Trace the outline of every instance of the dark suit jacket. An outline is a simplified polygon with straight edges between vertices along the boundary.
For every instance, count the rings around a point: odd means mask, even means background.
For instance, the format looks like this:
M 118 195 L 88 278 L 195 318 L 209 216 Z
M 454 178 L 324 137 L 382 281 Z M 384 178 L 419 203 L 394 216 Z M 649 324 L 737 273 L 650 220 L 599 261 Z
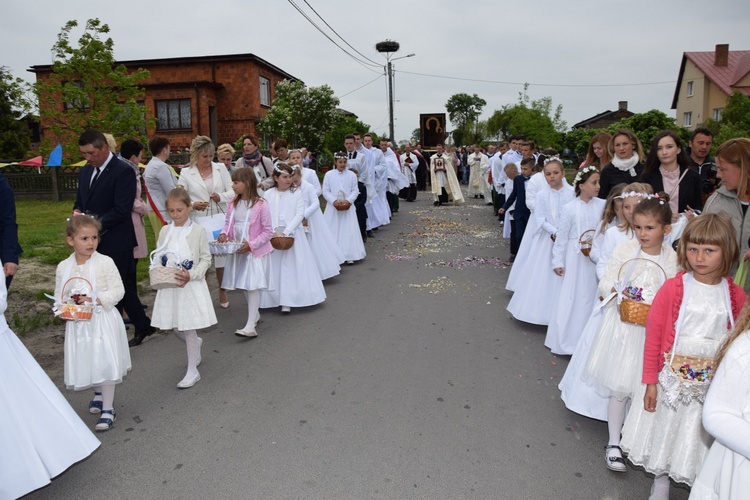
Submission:
M 598 197 L 602 199 L 606 199 L 611 189 L 616 185 L 622 183 L 629 184 L 635 182 L 639 182 L 640 177 L 644 170 L 645 166 L 643 163 L 639 163 L 633 167 L 636 174 L 634 177 L 630 175 L 628 171 L 622 171 L 618 169 L 610 162 L 600 169 L 600 189 Z
M 515 206 L 513 214 L 514 219 L 519 220 L 529 220 L 530 212 L 526 204 L 526 193 L 525 189 L 526 185 L 525 183 L 528 179 L 523 177 L 522 175 L 517 175 L 513 180 L 513 191 L 509 198 L 506 201 L 502 208 L 507 211 L 510 206 L 515 202 Z
M 691 168 L 687 168 L 687 172 L 679 184 L 678 201 L 678 209 L 679 213 L 683 213 L 688 206 L 697 210 L 701 210 L 703 205 L 701 184 L 702 182 L 700 174 Z M 644 171 L 640 178 L 640 182 L 650 184 L 653 188 L 655 193 L 664 192 L 663 178 L 659 170 L 657 169 L 652 172 L 648 173 Z M 680 176 L 686 169 L 686 167 L 680 167 Z
M 124 252 L 131 252 L 137 243 L 131 214 L 136 193 L 136 180 L 133 168 L 114 156 L 100 175 L 93 189 L 89 188 L 94 169 L 91 165 L 87 165 L 82 168 L 79 175 L 79 180 L 74 209 L 97 216 L 102 224 L 101 240 L 98 248 L 99 252 L 105 255 L 111 255 Z
M 18 264 L 19 260 L 19 254 L 23 251 L 18 241 L 18 227 L 16 221 L 16 212 L 13 192 L 6 178 L 0 173 L 0 259 L 3 264 L 8 262 Z

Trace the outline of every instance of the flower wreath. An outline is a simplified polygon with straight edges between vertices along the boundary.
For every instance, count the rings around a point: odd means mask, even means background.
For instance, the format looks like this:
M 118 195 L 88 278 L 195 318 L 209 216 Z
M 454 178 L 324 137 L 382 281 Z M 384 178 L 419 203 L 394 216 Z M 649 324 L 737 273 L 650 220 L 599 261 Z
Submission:
M 577 186 L 582 180 L 584 174 L 586 174 L 590 172 L 599 173 L 599 170 L 594 166 L 588 166 L 578 171 L 573 181 L 573 187 Z
M 643 193 L 632 191 L 628 192 L 624 192 L 617 198 L 623 199 L 631 197 L 640 197 L 646 199 L 653 196 L 654 195 L 650 195 L 647 193 Z

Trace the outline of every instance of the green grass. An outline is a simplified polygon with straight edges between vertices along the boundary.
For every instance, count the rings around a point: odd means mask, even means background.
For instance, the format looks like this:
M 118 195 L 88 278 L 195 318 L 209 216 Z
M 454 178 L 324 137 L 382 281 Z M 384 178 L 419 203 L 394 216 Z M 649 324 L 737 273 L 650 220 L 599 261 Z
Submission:
M 24 250 L 21 259 L 35 257 L 45 264 L 56 265 L 70 255 L 73 251 L 67 244 L 65 236 L 66 220 L 72 212 L 73 201 L 67 201 L 58 202 L 43 200 L 37 201 L 16 201 L 17 221 L 19 228 L 19 241 Z M 148 245 L 150 250 L 155 247 L 154 233 L 146 216 L 145 220 Z M 138 283 L 148 276 L 148 264 L 141 262 L 138 267 Z

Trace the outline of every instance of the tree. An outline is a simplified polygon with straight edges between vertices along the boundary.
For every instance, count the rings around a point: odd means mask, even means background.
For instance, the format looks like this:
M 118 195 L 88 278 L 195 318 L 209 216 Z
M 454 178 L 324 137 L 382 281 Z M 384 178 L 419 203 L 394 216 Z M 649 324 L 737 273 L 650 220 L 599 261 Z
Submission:
M 622 128 L 631 130 L 638 138 L 646 151 L 650 148 L 651 144 L 658 133 L 663 130 L 673 130 L 686 142 L 689 137 L 689 132 L 685 129 L 676 125 L 675 119 L 656 109 L 653 109 L 644 113 L 637 113 L 632 116 L 623 119 L 607 127 L 606 131 L 611 134 Z
M 421 129 L 419 128 L 415 128 L 417 129 L 414 129 L 411 136 L 410 143 L 415 145 L 421 143 Z
M 750 137 L 750 96 L 747 96 L 736 90 L 733 95 L 728 99 L 724 109 L 721 121 L 708 120 L 704 125 L 714 133 L 714 147 L 717 147 L 729 139 L 741 137 Z
M 519 98 L 516 104 L 503 106 L 500 110 L 496 110 L 487 121 L 487 132 L 489 136 L 500 135 L 506 138 L 514 134 L 522 134 L 534 140 L 539 146 L 559 148 L 562 144 L 563 134 L 568 125 L 562 118 L 562 105 L 558 105 L 553 111 L 552 97 L 546 97 L 536 100 L 531 100 L 527 93 L 528 84 L 525 84 L 523 91 L 519 93 Z
M 22 159 L 30 149 L 30 138 L 28 132 L 19 120 L 30 110 L 31 106 L 24 96 L 27 85 L 22 79 L 13 77 L 8 69 L 0 66 L 0 158 L 7 159 Z
M 327 85 L 308 88 L 300 81 L 291 81 L 287 80 L 277 84 L 274 102 L 270 110 L 260 122 L 258 126 L 261 132 L 280 138 L 284 138 L 293 145 L 306 148 L 315 153 L 319 153 L 323 145 L 325 136 L 333 130 L 337 120 L 339 99 L 334 96 L 333 89 Z
M 471 95 L 464 93 L 459 93 L 451 96 L 445 104 L 446 109 L 449 115 L 449 119 L 454 126 L 453 135 L 454 144 L 458 145 L 462 144 L 465 137 L 471 130 L 470 125 L 476 123 L 482 111 L 483 107 L 487 104 L 485 100 L 481 98 L 476 94 Z
M 77 139 L 82 130 L 93 129 L 111 133 L 118 141 L 127 138 L 138 138 L 145 142 L 146 128 L 155 125 L 154 118 L 147 118 L 144 107 L 137 103 L 144 98 L 145 90 L 138 85 L 150 76 L 148 70 L 140 69 L 130 72 L 122 65 L 116 64 L 113 51 L 114 43 L 111 38 L 101 39 L 110 31 L 107 24 L 103 24 L 97 19 L 89 19 L 76 46 L 70 42 L 71 30 L 79 25 L 75 20 L 68 21 L 58 35 L 57 42 L 51 47 L 54 60 L 50 77 L 38 81 L 35 86 L 38 99 L 42 125 L 49 128 L 57 141 L 63 144 L 63 150 L 69 155 L 78 157 Z M 51 138 L 47 137 L 42 146 L 48 150 L 52 147 Z
M 356 131 L 364 133 L 369 130 L 369 125 L 362 122 L 353 116 L 348 116 L 340 113 L 336 113 L 333 127 L 325 136 L 322 147 L 322 150 L 328 153 L 333 153 L 344 150 L 344 137 Z

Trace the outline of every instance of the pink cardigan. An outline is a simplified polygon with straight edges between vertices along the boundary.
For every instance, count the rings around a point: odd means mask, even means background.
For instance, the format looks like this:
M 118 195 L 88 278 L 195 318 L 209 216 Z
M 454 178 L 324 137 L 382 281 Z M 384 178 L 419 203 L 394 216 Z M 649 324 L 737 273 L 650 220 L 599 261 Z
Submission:
M 252 207 L 251 218 L 248 227 L 248 234 L 246 238 L 255 257 L 261 257 L 271 252 L 273 248 L 270 243 L 270 240 L 273 235 L 272 221 L 268 204 L 265 200 L 261 198 Z M 223 235 L 233 234 L 232 230 L 229 226 L 235 206 L 234 201 L 231 201 L 227 206 L 225 224 L 221 232 Z
M 658 291 L 650 308 L 647 320 L 642 379 L 643 384 L 656 384 L 658 380 L 658 374 L 664 365 L 664 354 L 670 352 L 674 343 L 676 333 L 675 324 L 678 317 L 684 293 L 683 276 L 685 272 L 681 271 L 674 277 L 666 281 Z M 733 316 L 736 320 L 745 302 L 746 295 L 742 288 L 733 283 L 732 278 L 728 277 L 730 297 Z

